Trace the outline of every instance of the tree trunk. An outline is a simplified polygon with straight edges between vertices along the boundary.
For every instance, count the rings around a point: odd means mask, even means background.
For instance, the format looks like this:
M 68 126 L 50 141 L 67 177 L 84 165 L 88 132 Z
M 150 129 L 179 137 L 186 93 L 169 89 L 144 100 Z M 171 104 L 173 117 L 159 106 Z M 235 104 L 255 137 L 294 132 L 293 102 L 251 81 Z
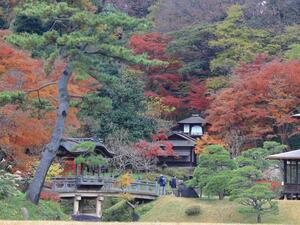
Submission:
M 287 151 L 291 151 L 292 150 L 289 144 L 288 139 L 288 135 L 285 133 L 284 133 L 280 135 L 281 143 L 287 146 Z
M 219 194 L 219 200 L 223 200 L 224 198 L 224 194 L 225 193 L 221 192 Z
M 35 174 L 35 176 L 28 189 L 26 195 L 29 200 L 35 204 L 38 204 L 41 192 L 47 172 L 53 161 L 60 145 L 61 140 L 64 134 L 64 126 L 69 106 L 69 97 L 67 88 L 68 86 L 68 82 L 70 78 L 72 73 L 69 67 L 67 65 L 60 77 L 58 84 L 59 106 L 57 111 L 57 115 L 56 122 L 54 128 L 52 132 L 52 136 L 50 142 L 46 146 L 42 154 L 42 158 Z
M 261 223 L 261 214 L 259 214 L 261 213 L 257 214 L 257 223 Z

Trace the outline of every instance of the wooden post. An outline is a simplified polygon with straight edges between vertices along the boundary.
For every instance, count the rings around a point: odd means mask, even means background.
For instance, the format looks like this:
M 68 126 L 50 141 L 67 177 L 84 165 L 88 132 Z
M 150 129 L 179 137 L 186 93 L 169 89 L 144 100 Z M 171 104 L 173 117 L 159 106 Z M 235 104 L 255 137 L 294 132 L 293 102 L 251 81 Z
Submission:
M 80 214 L 79 213 L 79 203 L 81 199 L 81 196 L 76 196 L 75 194 L 74 201 L 73 214 L 76 215 Z
M 101 196 L 98 196 L 96 200 L 96 216 L 100 218 L 102 217 L 102 201 L 105 199 Z

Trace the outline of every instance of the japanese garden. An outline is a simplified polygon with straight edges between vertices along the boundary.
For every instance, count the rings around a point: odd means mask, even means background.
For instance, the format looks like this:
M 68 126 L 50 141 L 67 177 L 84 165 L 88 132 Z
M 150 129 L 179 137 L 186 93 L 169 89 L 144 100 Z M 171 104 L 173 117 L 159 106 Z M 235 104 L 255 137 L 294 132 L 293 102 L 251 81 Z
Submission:
M 47 0 L 0 0 L 0 224 L 74 224 L 122 222 L 137 224 L 189 223 L 210 224 L 297 224 L 300 220 L 300 106 L 300 0 Z

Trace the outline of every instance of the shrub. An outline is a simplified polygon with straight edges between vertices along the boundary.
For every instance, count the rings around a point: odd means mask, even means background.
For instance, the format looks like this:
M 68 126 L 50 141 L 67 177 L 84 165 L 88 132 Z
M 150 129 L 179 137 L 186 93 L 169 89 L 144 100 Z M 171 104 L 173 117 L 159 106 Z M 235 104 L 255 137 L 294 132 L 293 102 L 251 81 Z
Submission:
M 192 216 L 199 215 L 201 211 L 200 210 L 200 206 L 192 206 L 188 207 L 185 211 L 185 214 L 188 216 Z
M 60 198 L 58 194 L 57 193 L 49 192 L 41 192 L 40 199 L 44 200 L 49 201 L 59 202 L 60 200 Z
M 12 174 L 6 172 L 2 170 L 0 170 L 0 199 L 4 199 L 15 195 L 15 194 L 19 193 L 18 189 L 17 178 Z
M 103 211 L 103 216 L 102 220 L 105 221 L 132 221 L 132 215 L 131 217 L 132 211 L 132 210 L 129 206 L 125 200 L 121 200 L 121 201 L 117 203 L 111 207 Z

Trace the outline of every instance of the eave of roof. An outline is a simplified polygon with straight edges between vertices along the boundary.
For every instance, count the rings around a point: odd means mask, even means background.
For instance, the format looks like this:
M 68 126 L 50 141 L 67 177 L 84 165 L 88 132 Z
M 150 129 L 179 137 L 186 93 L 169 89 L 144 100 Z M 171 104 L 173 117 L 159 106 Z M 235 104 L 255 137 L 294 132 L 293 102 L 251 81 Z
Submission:
M 177 135 L 187 140 L 195 142 L 197 140 L 188 135 L 182 132 L 174 131 L 173 131 L 169 133 L 168 137 L 169 137 L 175 134 L 176 135 Z
M 184 119 L 178 122 L 178 124 L 204 124 L 206 123 L 205 119 L 201 118 L 203 117 L 197 116 L 191 116 L 191 117 Z
M 108 149 L 104 144 L 91 138 L 64 138 L 61 142 L 60 146 L 61 146 L 69 152 L 69 153 L 77 155 L 80 154 L 87 152 L 87 150 L 83 149 L 76 149 L 74 152 L 73 147 L 76 145 L 82 142 L 87 141 L 91 141 L 95 142 L 96 147 L 95 148 L 95 152 L 101 153 L 103 152 L 106 156 L 110 157 L 114 157 L 112 156 L 116 154 L 109 150 Z
M 292 151 L 291 151 L 278 154 L 271 155 L 265 158 L 272 160 L 289 160 L 287 159 L 294 160 L 300 160 L 300 149 Z
M 188 141 L 181 140 L 183 141 L 179 140 L 171 140 L 167 141 L 170 142 L 173 146 L 174 147 L 185 147 L 185 146 L 189 147 L 193 147 L 195 146 L 195 142 L 194 142 L 187 140 Z

